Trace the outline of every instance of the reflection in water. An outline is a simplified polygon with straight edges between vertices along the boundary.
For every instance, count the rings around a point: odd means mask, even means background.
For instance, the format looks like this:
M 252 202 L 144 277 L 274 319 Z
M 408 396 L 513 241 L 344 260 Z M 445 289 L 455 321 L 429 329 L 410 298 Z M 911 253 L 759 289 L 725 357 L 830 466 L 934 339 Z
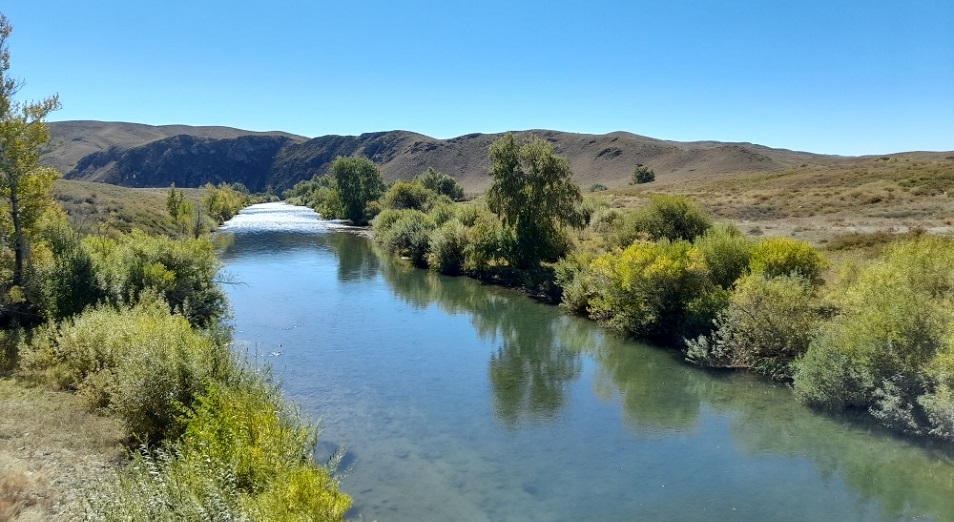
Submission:
M 480 337 L 500 342 L 498 347 L 490 356 L 488 374 L 494 395 L 494 412 L 498 419 L 511 428 L 515 428 L 523 420 L 534 422 L 557 418 L 566 400 L 567 383 L 577 378 L 581 370 L 580 354 L 562 345 L 555 329 L 557 323 L 532 320 L 538 305 L 528 301 L 525 297 L 494 288 L 473 292 L 451 291 L 452 286 L 445 283 L 445 277 L 392 262 L 381 265 L 385 280 L 398 296 L 414 306 L 422 308 L 434 302 L 449 314 L 468 313 L 471 317 L 471 322 Z
M 753 456 L 770 455 L 807 459 L 826 480 L 839 480 L 865 500 L 874 500 L 887 518 L 905 518 L 927 513 L 941 518 L 954 512 L 954 456 L 949 449 L 927 447 L 901 439 L 862 419 L 834 418 L 814 412 L 797 403 L 786 386 L 745 375 L 701 370 L 683 363 L 678 353 L 639 344 L 600 330 L 587 321 L 559 314 L 546 320 L 531 317 L 535 312 L 524 313 L 528 299 L 501 289 L 476 287 L 473 292 L 461 292 L 447 284 L 445 277 L 391 262 L 380 265 L 386 281 L 398 297 L 421 309 L 433 304 L 450 314 L 468 313 L 477 334 L 501 340 L 498 348 L 490 354 L 488 375 L 493 393 L 495 415 L 510 429 L 517 429 L 521 421 L 543 421 L 557 419 L 567 400 L 566 384 L 581 376 L 581 354 L 590 355 L 597 364 L 591 384 L 594 393 L 607 401 L 619 396 L 625 426 L 639 436 L 657 438 L 698 432 L 704 407 L 730 416 L 729 428 L 740 451 Z
M 326 234 L 326 244 L 332 248 L 338 258 L 338 277 L 340 281 L 355 281 L 373 278 L 378 274 L 379 259 L 372 249 L 363 241 L 355 241 L 351 233 Z
M 216 239 L 227 270 L 248 284 L 227 289 L 235 309 L 237 339 L 284 355 L 275 359 L 288 394 L 314 415 L 325 416 L 325 454 L 345 443 L 354 472 L 343 484 L 357 499 L 353 518 L 388 520 L 452 519 L 457 520 L 954 520 L 954 457 L 948 448 L 912 443 L 856 419 L 817 414 L 795 402 L 788 387 L 740 374 L 703 371 L 680 362 L 678 354 L 628 341 L 510 291 L 414 269 L 376 257 L 365 238 L 332 230 L 304 212 L 291 219 L 291 231 L 278 226 L 250 227 Z

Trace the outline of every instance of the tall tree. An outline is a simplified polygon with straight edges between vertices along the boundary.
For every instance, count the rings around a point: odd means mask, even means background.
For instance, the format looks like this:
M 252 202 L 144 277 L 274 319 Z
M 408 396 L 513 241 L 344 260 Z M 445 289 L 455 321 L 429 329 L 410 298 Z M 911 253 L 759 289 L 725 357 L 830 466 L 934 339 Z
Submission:
M 333 162 L 331 168 L 332 175 L 336 181 L 338 193 L 343 207 L 344 218 L 351 220 L 354 224 L 363 224 L 367 222 L 368 218 L 365 211 L 368 203 L 378 199 L 383 195 L 385 188 L 380 171 L 369 158 L 355 156 L 347 157 L 338 156 Z
M 4 241 L 14 251 L 13 285 L 21 285 L 24 274 L 24 264 L 29 262 L 29 233 L 41 215 L 52 203 L 50 188 L 58 173 L 53 169 L 39 166 L 38 162 L 42 147 L 49 139 L 48 127 L 44 121 L 48 114 L 60 107 L 58 96 L 54 95 L 37 102 L 20 102 L 13 99 L 23 83 L 9 76 L 10 60 L 8 41 L 12 28 L 5 15 L 0 14 L 0 191 L 6 204 L 9 221 L 6 225 Z
M 578 207 L 583 199 L 579 189 L 572 180 L 572 173 L 565 158 L 555 155 L 551 144 L 536 137 L 525 143 L 518 143 L 513 133 L 507 133 L 494 141 L 489 148 L 491 163 L 489 172 L 493 179 L 493 183 L 488 192 L 488 206 L 514 234 L 514 246 L 509 261 L 517 267 L 528 268 L 542 261 L 553 261 L 566 251 L 569 242 L 564 230 L 566 226 L 582 227 L 583 219 Z

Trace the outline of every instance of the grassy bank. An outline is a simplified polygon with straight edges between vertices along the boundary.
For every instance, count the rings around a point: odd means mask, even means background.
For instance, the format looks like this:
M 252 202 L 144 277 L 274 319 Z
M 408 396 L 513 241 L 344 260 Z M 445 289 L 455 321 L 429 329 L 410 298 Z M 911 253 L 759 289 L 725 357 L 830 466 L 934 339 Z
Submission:
M 7 518 L 25 520 L 58 516 L 64 519 L 107 520 L 340 520 L 351 500 L 338 490 L 334 463 L 319 466 L 312 458 L 317 433 L 310 422 L 284 401 L 268 374 L 247 365 L 230 351 L 230 333 L 218 321 L 226 310 L 224 297 L 216 282 L 217 262 L 207 239 L 175 239 L 136 232 L 126 235 L 80 237 L 61 224 L 44 230 L 41 244 L 48 253 L 38 258 L 21 308 L 46 319 L 29 327 L 9 327 L 2 333 L 0 401 L 12 411 L 31 415 L 31 421 L 1 426 L 13 441 L 29 437 L 39 453 L 18 449 L 8 458 L 12 471 L 0 486 L 0 506 Z M 79 460 L 100 463 L 93 469 L 49 464 L 47 458 L 72 437 Z M 47 486 L 42 477 L 63 472 L 80 493 L 60 498 L 62 488 Z M 96 436 L 97 419 L 92 410 L 114 431 Z M 63 397 L 55 411 L 43 397 Z M 104 470 L 100 452 L 119 469 Z M 77 427 L 57 423 L 64 419 L 77 419 Z M 84 442 L 81 436 L 87 427 L 95 434 Z M 34 429 L 47 433 L 30 436 Z

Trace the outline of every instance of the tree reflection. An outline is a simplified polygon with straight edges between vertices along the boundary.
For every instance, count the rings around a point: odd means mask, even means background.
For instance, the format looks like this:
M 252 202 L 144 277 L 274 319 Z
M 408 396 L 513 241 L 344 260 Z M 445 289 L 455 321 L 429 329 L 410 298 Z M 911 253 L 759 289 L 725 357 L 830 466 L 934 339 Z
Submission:
M 324 241 L 338 257 L 338 280 L 343 281 L 354 281 L 374 278 L 378 274 L 380 262 L 379 258 L 371 248 L 369 239 L 354 233 L 337 232 L 333 233 L 323 234 Z
M 580 376 L 581 364 L 579 352 L 561 343 L 557 335 L 562 318 L 551 309 L 515 293 L 497 288 L 482 288 L 474 281 L 461 278 L 451 278 L 393 263 L 383 263 L 382 270 L 384 277 L 395 294 L 413 306 L 424 307 L 434 303 L 449 314 L 468 313 L 476 331 L 481 338 L 499 341 L 499 347 L 491 354 L 488 366 L 488 377 L 493 391 L 494 411 L 497 418 L 513 430 L 523 422 L 540 422 L 556 418 L 566 403 L 568 384 Z
M 567 320 L 562 323 L 562 336 L 573 340 L 573 345 L 587 352 L 598 363 L 592 384 L 595 395 L 608 400 L 619 394 L 622 408 L 624 424 L 632 431 L 642 436 L 662 436 L 693 430 L 699 421 L 700 398 L 691 391 L 694 369 L 674 362 L 674 353 L 627 340 L 615 334 L 598 329 L 591 323 L 581 320 Z
M 799 459 L 811 463 L 819 475 L 847 488 L 864 500 L 874 500 L 886 519 L 929 518 L 948 519 L 954 511 L 954 448 L 905 440 L 861 419 L 844 416 L 834 417 L 810 410 L 797 402 L 787 386 L 744 374 L 707 371 L 681 363 L 679 352 L 642 345 L 601 330 L 588 321 L 566 316 L 515 293 L 482 285 L 464 278 L 451 278 L 385 261 L 380 269 L 393 292 L 414 307 L 438 306 L 450 314 L 467 313 L 478 334 L 498 344 L 488 361 L 488 378 L 492 390 L 495 416 L 507 427 L 515 430 L 525 423 L 547 422 L 560 416 L 568 401 L 568 385 L 581 375 L 583 352 L 595 361 L 593 392 L 608 401 L 619 397 L 624 427 L 642 437 L 657 437 L 697 432 L 710 415 L 727 420 L 735 449 L 749 456 Z

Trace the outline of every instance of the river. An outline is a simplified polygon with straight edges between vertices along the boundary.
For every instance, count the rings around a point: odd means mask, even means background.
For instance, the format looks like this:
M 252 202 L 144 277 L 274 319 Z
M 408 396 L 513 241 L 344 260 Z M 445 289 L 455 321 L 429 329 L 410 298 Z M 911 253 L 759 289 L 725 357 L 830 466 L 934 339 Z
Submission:
M 388 521 L 448 520 L 463 521 L 697 520 L 786 521 L 954 520 L 954 453 L 947 447 L 897 437 L 857 417 L 821 415 L 797 403 L 788 387 L 743 374 L 705 371 L 682 362 L 680 354 L 627 340 L 511 291 L 407 267 L 376 256 L 366 237 L 333 223 L 321 221 L 308 209 L 272 203 L 250 207 L 224 225 L 215 238 L 232 305 L 235 347 L 271 367 L 289 399 L 322 427 L 318 449 L 321 459 L 344 446 L 342 489 L 355 499 L 348 519 Z

